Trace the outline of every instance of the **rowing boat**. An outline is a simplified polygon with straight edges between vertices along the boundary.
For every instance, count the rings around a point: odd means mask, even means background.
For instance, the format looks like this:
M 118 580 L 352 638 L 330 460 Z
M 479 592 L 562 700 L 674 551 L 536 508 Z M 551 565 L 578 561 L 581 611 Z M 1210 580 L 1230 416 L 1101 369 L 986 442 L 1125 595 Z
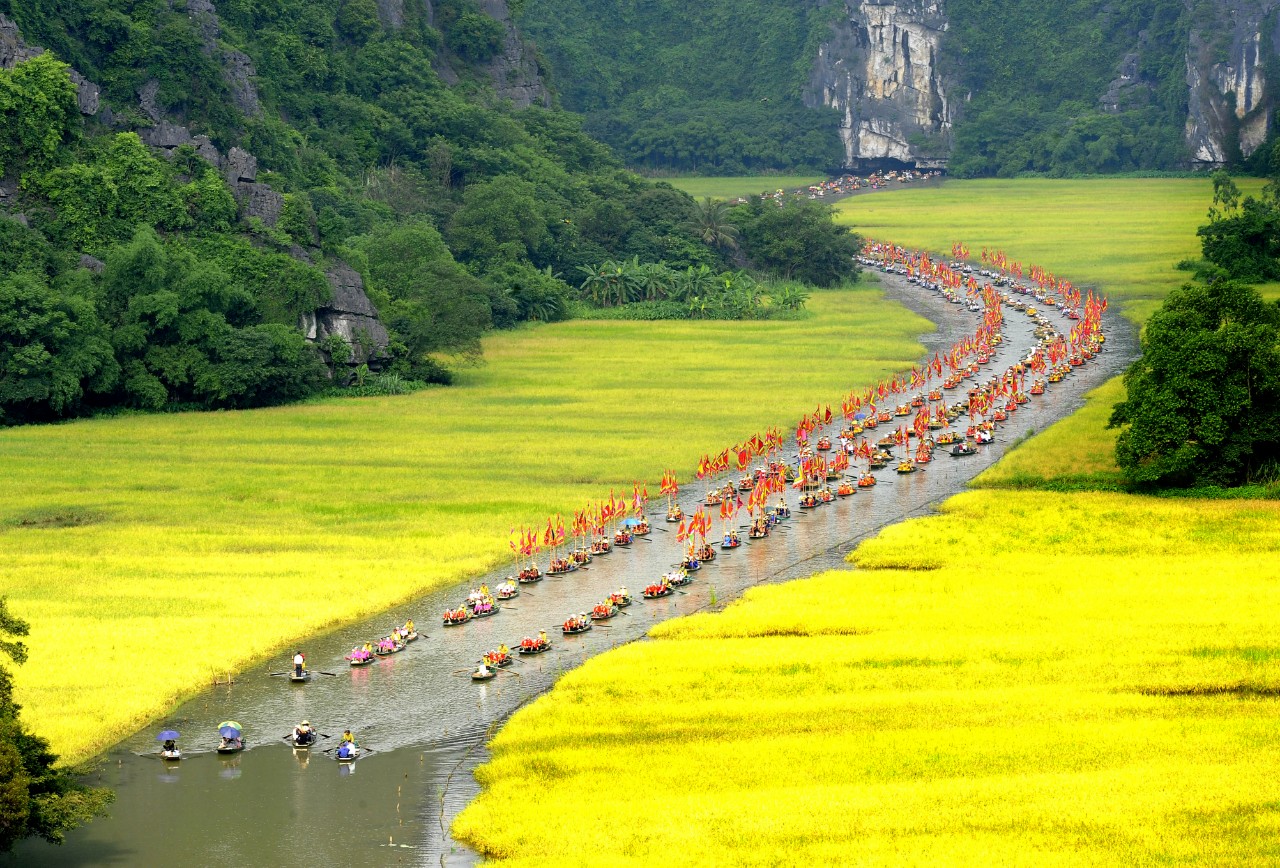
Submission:
M 303 670 L 301 675 L 291 672 L 288 677 L 291 683 L 305 683 L 310 681 L 312 677 L 310 670 Z

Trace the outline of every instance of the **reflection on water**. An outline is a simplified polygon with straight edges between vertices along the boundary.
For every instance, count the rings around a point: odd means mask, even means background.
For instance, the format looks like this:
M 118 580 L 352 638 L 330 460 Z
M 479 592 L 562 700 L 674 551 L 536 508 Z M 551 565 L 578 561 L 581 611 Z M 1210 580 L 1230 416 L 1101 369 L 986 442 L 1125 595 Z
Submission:
M 548 689 L 559 675 L 600 651 L 640 638 L 654 623 L 732 600 L 751 585 L 794 578 L 843 564 L 843 557 L 859 540 L 898 520 L 925 512 L 999 458 L 1006 445 L 1029 429 L 1041 430 L 1079 406 L 1081 394 L 1123 369 L 1136 350 L 1132 331 L 1116 319 L 1101 357 L 1053 388 L 1049 397 L 1020 408 L 978 456 L 956 460 L 941 456 L 920 473 L 899 477 L 889 469 L 878 474 L 882 484 L 809 513 L 799 510 L 769 538 L 720 555 L 680 594 L 658 601 L 637 600 L 625 613 L 583 635 L 560 638 L 558 626 L 569 614 L 586 610 L 623 584 L 636 591 L 669 569 L 681 554 L 672 529 L 657 521 L 653 534 L 568 576 L 549 578 L 523 590 L 499 615 L 446 631 L 437 616 L 466 592 L 456 587 L 430 594 L 386 614 L 305 643 L 312 665 L 339 674 L 297 686 L 269 676 L 280 660 L 238 675 L 235 684 L 206 691 L 108 756 L 101 780 L 119 793 L 110 818 L 73 833 L 62 849 L 29 842 L 0 866 L 105 865 L 248 865 L 305 866 L 468 862 L 474 858 L 447 839 L 447 823 L 477 791 L 471 771 L 484 757 L 483 745 L 490 731 L 516 708 Z M 939 322 L 938 332 L 922 337 L 930 357 L 974 329 L 974 318 L 922 291 L 884 279 L 890 294 Z M 552 652 L 518 661 L 489 683 L 473 684 L 469 678 L 483 651 L 537 632 L 546 628 L 554 640 Z M 342 656 L 357 642 L 377 637 L 412 616 L 424 637 L 402 653 L 365 668 L 347 668 Z M 1013 315 L 1005 328 L 1005 341 L 990 369 L 1001 370 L 1034 344 L 1029 320 Z M 229 717 L 244 724 L 249 750 L 225 759 L 208 752 L 217 744 L 216 724 Z M 152 755 L 159 726 L 178 728 L 190 758 L 168 768 Z M 348 725 L 371 751 L 350 767 L 338 764 L 324 751 Z M 312 751 L 292 751 L 281 738 L 304 717 L 328 736 Z M 688 490 L 682 504 L 692 513 L 699 492 Z M 499 573 L 485 577 L 491 586 L 503 578 Z

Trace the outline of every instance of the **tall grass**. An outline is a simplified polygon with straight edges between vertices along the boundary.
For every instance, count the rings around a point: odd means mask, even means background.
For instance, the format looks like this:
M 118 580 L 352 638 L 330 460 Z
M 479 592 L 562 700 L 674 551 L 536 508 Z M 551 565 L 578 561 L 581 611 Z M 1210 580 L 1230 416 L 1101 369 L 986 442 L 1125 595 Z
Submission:
M 982 492 L 954 497 L 940 515 L 896 525 L 854 553 L 865 569 L 753 590 L 723 613 L 698 615 L 655 626 L 652 639 L 593 658 L 513 719 L 492 743 L 493 760 L 477 772 L 484 792 L 455 822 L 454 833 L 500 865 L 573 864 L 785 865 L 834 864 L 1274 864 L 1280 853 L 1273 771 L 1280 760 L 1280 681 L 1272 616 L 1280 602 L 1280 508 L 1278 504 L 1166 501 L 1123 495 Z
M 813 294 L 805 321 L 664 323 L 576 322 L 531 327 L 486 340 L 484 365 L 463 370 L 456 385 L 397 397 L 343 398 L 248 412 L 135 416 L 0 431 L 0 591 L 32 626 L 30 661 L 16 671 L 18 697 L 33 727 L 70 759 L 88 756 L 220 674 L 237 668 L 319 629 L 380 611 L 418 592 L 491 569 L 508 556 L 508 529 L 630 489 L 633 480 L 656 482 L 665 467 L 692 469 L 695 458 L 775 423 L 790 424 L 803 412 L 908 364 L 923 351 L 914 339 L 929 323 L 866 289 Z

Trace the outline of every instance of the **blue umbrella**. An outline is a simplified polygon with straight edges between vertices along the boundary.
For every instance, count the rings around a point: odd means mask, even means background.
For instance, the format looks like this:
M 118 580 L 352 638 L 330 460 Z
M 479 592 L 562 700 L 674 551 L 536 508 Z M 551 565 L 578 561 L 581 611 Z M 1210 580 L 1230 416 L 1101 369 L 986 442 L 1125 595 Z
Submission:
M 863 412 L 859 412 L 855 414 L 854 419 L 859 421 L 866 420 L 867 414 Z
M 626 518 L 622 523 L 624 527 L 635 527 L 641 525 L 641 520 L 638 518 Z
M 230 726 L 224 726 L 219 729 L 219 735 L 225 738 L 237 738 L 242 734 L 240 729 Z
M 180 735 L 176 730 L 166 730 L 162 731 L 156 736 L 156 740 L 163 741 L 179 739 Z

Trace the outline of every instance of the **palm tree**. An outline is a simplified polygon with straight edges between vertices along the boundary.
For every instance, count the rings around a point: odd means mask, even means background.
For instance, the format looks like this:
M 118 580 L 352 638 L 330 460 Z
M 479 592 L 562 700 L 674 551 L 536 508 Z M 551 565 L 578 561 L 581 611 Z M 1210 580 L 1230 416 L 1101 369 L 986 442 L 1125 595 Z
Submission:
M 728 203 L 722 200 L 714 200 L 710 197 L 704 197 L 701 203 L 696 203 L 689 219 L 685 222 L 684 227 L 692 232 L 707 245 L 722 250 L 733 250 L 737 248 L 738 230 L 729 220 L 727 215 Z

